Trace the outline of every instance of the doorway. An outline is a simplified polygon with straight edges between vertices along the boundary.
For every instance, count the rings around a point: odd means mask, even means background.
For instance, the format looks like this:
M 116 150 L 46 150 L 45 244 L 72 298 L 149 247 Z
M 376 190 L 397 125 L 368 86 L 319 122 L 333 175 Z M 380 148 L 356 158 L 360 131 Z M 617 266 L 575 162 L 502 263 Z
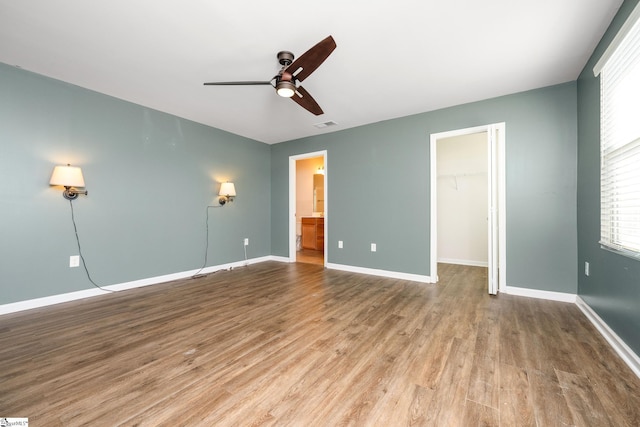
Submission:
M 431 181 L 431 221 L 430 273 L 433 281 L 438 282 L 437 265 L 439 259 L 461 264 L 487 266 L 488 270 L 488 293 L 494 295 L 506 287 L 505 206 L 504 200 L 505 188 L 505 122 L 489 125 L 432 134 L 430 151 Z M 462 192 L 466 192 L 468 198 L 453 204 L 457 210 L 440 221 L 438 213 L 441 208 L 440 203 L 445 203 L 439 196 L 439 192 L 450 198 L 462 197 Z M 447 248 L 443 243 L 439 246 L 439 231 L 444 232 L 441 225 L 453 230 L 446 238 L 460 240 L 461 232 L 465 227 L 460 226 L 460 222 L 465 222 L 467 228 L 463 247 L 452 249 L 451 240 Z M 456 149 L 459 157 L 469 157 L 460 162 L 451 160 L 456 154 Z M 448 142 L 456 141 L 453 146 L 444 146 Z M 471 207 L 471 198 L 475 198 L 476 203 Z M 475 151 L 475 155 L 472 160 L 470 154 Z M 485 198 L 481 203 L 478 198 Z M 439 157 L 440 149 L 443 155 Z
M 438 263 L 484 267 L 488 267 L 488 223 L 487 219 L 488 205 L 488 166 L 487 162 L 488 150 L 486 132 L 476 133 L 437 139 L 437 239 Z
M 326 151 L 318 151 L 290 157 L 289 166 L 289 254 L 290 262 L 300 262 L 317 264 L 326 266 L 327 216 L 327 160 Z

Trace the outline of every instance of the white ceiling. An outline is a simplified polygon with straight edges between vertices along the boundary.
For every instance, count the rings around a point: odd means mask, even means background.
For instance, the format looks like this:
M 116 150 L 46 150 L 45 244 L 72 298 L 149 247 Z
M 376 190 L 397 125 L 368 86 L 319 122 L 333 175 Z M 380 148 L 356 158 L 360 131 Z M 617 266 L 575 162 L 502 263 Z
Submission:
M 263 142 L 274 143 L 575 80 L 623 0 L 338 0 L 283 2 L 256 0 L 186 0 L 0 0 L 0 61 L 15 66 Z M 338 48 L 303 84 L 326 113 L 316 117 L 290 100 L 278 97 L 270 86 L 216 87 L 202 85 L 204 81 L 235 80 L 269 80 L 279 69 L 275 53 L 286 49 L 298 56 L 330 34 L 335 38 Z M 313 124 L 332 120 L 339 125 L 319 130 Z

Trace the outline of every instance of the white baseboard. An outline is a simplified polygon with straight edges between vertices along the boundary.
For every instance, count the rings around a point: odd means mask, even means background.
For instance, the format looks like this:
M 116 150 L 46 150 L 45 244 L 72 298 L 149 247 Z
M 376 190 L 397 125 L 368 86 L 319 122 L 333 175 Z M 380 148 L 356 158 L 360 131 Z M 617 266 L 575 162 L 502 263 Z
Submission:
M 96 288 L 84 290 L 34 299 L 21 301 L 0 305 L 0 315 L 12 313 L 61 303 L 102 295 L 109 293 Z
M 640 358 L 605 322 L 583 299 L 578 296 L 575 303 L 606 340 L 613 348 L 614 350 L 640 379 Z
M 292 261 L 289 257 L 273 256 L 268 256 L 270 257 L 265 257 L 269 259 L 267 260 L 280 262 L 287 263 L 291 263 L 296 261 Z
M 327 263 L 326 268 L 344 271 L 385 277 L 427 283 L 435 283 L 430 276 L 412 274 L 376 269 L 357 267 L 331 263 Z
M 218 271 L 269 261 L 288 263 L 292 262 L 290 258 L 277 256 L 267 256 L 247 260 L 207 267 L 201 270 L 197 269 L 143 279 L 106 286 L 102 286 L 103 290 L 95 288 L 50 296 L 0 305 L 0 315 L 53 305 L 106 294 L 110 291 L 120 291 L 163 283 L 188 278 L 196 274 L 208 274 Z M 430 283 L 432 282 L 430 277 L 372 269 L 353 267 L 336 264 L 328 264 L 327 268 L 380 276 Z
M 576 295 L 572 294 L 549 291 L 540 290 L 525 288 L 507 286 L 503 289 L 500 289 L 500 292 L 511 295 L 542 299 L 562 302 L 575 303 L 576 301 Z
M 483 267 L 488 267 L 488 262 L 484 261 L 465 260 L 457 259 L 442 258 L 438 258 L 437 261 L 439 263 L 451 264 L 460 265 L 470 266 Z
M 230 269 L 272 260 L 279 261 L 278 257 L 267 256 L 214 266 L 207 267 L 201 270 L 197 269 L 176 273 L 116 284 L 107 286 L 102 286 L 106 291 L 96 288 L 39 298 L 0 305 L 0 315 L 12 313 L 71 301 L 107 294 L 110 291 L 119 291 L 153 285 L 191 277 L 195 274 L 209 274 L 217 271 Z

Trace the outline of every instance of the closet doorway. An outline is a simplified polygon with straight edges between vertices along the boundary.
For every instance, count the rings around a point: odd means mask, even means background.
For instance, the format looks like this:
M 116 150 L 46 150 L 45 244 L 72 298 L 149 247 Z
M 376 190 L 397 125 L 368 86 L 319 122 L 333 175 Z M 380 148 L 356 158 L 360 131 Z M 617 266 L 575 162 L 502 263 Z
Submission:
M 506 287 L 505 208 L 505 122 L 489 125 L 451 131 L 431 135 L 430 157 L 431 175 L 431 216 L 430 273 L 433 282 L 437 282 L 437 261 L 470 265 L 487 266 L 488 280 L 487 287 L 488 293 L 494 295 Z M 451 210 L 439 220 L 440 204 L 450 203 Z M 440 239 L 439 233 L 449 233 L 444 239 Z
M 476 133 L 437 139 L 437 227 L 438 263 L 484 267 L 488 267 L 488 166 L 487 162 L 488 150 L 486 132 Z
M 320 151 L 290 157 L 289 170 L 289 206 L 290 210 L 289 233 L 289 244 L 290 262 L 299 262 L 317 264 L 326 266 L 326 260 L 327 200 L 327 184 L 326 151 Z

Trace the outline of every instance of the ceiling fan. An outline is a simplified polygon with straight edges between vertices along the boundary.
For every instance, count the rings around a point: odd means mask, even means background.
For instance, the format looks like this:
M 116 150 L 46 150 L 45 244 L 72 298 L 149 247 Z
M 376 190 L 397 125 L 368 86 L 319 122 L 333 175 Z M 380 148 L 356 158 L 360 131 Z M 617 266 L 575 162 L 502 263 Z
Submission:
M 332 36 L 328 36 L 307 51 L 294 61 L 294 54 L 288 51 L 282 51 L 277 54 L 278 60 L 282 67 L 278 74 L 268 81 L 242 81 L 220 82 L 207 82 L 203 85 L 218 85 L 222 86 L 245 85 L 269 85 L 273 86 L 278 94 L 283 97 L 288 97 L 307 110 L 315 115 L 319 115 L 323 114 L 323 110 L 306 90 L 298 84 L 304 80 L 320 66 L 333 51 L 337 46 Z

